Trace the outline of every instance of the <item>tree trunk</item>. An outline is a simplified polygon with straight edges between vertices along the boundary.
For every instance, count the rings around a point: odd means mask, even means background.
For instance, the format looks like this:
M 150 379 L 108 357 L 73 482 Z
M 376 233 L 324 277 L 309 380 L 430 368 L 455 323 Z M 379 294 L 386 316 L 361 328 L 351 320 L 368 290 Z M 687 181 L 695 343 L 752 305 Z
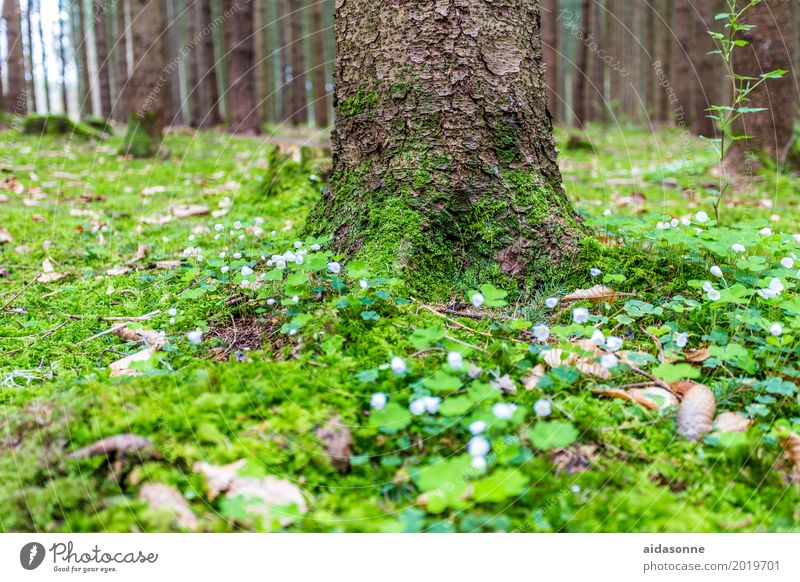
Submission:
M 67 28 L 65 24 L 64 17 L 66 9 L 65 0 L 59 0 L 59 17 L 58 21 L 59 31 L 58 37 L 59 57 L 60 69 L 59 73 L 60 79 L 61 96 L 63 105 L 63 113 L 68 115 L 69 107 L 66 70 L 67 72 L 67 55 L 65 43 L 65 39 L 67 34 Z
M 105 119 L 109 119 L 111 115 L 111 94 L 109 72 L 109 54 L 107 46 L 105 21 L 106 11 L 105 0 L 94 0 L 94 9 L 92 13 L 94 25 L 95 39 L 95 50 L 97 57 L 97 77 L 96 86 L 99 90 L 100 104 L 100 115 Z
M 315 125 L 324 128 L 329 126 L 325 67 L 327 60 L 325 45 L 324 7 L 322 2 L 313 0 L 312 8 L 313 60 L 313 93 Z
M 651 68 L 659 67 L 660 71 L 656 76 L 656 82 L 659 83 L 658 98 L 657 118 L 661 123 L 669 122 L 672 117 L 672 108 L 670 88 L 674 78 L 672 66 L 673 62 L 673 48 L 674 42 L 672 34 L 673 28 L 673 0 L 659 0 L 656 5 L 663 20 L 657 23 L 658 51 L 656 62 L 652 63 Z
M 36 70 L 34 57 L 33 40 L 33 4 L 32 0 L 28 0 L 26 8 L 26 26 L 27 48 L 27 68 L 26 79 L 28 83 L 30 99 L 30 108 L 32 111 L 41 112 L 37 103 L 36 90 Z
M 692 9 L 691 0 L 674 0 L 674 29 L 676 36 L 676 44 L 673 52 L 674 92 L 677 100 L 673 107 L 673 113 L 676 124 L 680 127 L 690 128 L 693 121 L 693 108 L 694 93 L 692 89 L 694 81 L 691 59 L 692 52 L 691 41 L 693 34 L 691 26 L 692 20 Z
M 156 153 L 161 143 L 164 120 L 164 86 L 169 82 L 164 73 L 164 52 L 163 48 L 164 24 L 159 3 L 152 0 L 131 0 L 131 12 L 133 19 L 131 23 L 134 54 L 133 72 L 129 81 L 126 96 L 130 109 L 128 120 L 128 127 L 121 153 L 139 157 L 146 157 Z
M 289 60 L 289 45 L 291 41 L 291 37 L 289 33 L 290 25 L 290 0 L 277 0 L 278 8 L 278 33 L 279 55 L 280 77 L 280 94 L 279 98 L 280 104 L 280 119 L 281 123 L 287 123 L 291 118 L 291 105 L 290 82 L 291 76 Z
M 224 13 L 232 15 L 225 20 L 226 55 L 228 78 L 228 99 L 230 114 L 230 128 L 232 132 L 249 134 L 258 133 L 260 125 L 255 106 L 254 91 L 254 66 L 255 68 L 253 29 L 254 8 L 252 0 L 225 0 L 223 3 Z
M 692 61 L 694 68 L 692 76 L 694 95 L 692 101 L 693 105 L 692 118 L 692 131 L 697 135 L 713 138 L 716 134 L 716 129 L 713 120 L 709 118 L 708 108 L 713 105 L 722 105 L 720 89 L 722 82 L 721 72 L 724 67 L 719 56 L 710 53 L 719 48 L 707 31 L 716 29 L 714 16 L 718 11 L 713 0 L 693 3 L 696 11 L 693 20 L 695 25 L 694 44 L 692 48 Z
M 289 0 L 290 13 L 289 18 L 290 38 L 288 46 L 288 59 L 290 70 L 287 80 L 289 92 L 289 102 L 290 112 L 289 117 L 291 124 L 296 126 L 308 123 L 307 97 L 305 67 L 305 57 L 303 48 L 302 20 L 304 12 L 304 0 Z
M 613 122 L 618 123 L 617 116 L 622 105 L 625 83 L 625 76 L 627 72 L 624 67 L 623 56 L 623 44 L 622 40 L 625 32 L 622 22 L 623 14 L 621 0 L 607 0 L 607 10 L 604 29 L 606 50 L 604 56 L 608 59 L 609 73 L 609 108 L 614 118 Z
M 211 0 L 197 0 L 200 12 L 200 25 L 198 29 L 201 39 L 199 44 L 200 58 L 200 85 L 198 102 L 200 106 L 198 111 L 199 127 L 204 128 L 219 124 L 221 120 L 219 101 L 219 95 L 217 83 L 216 62 L 214 51 L 214 37 L 213 32 L 216 26 L 213 20 L 211 5 Z
M 125 98 L 128 81 L 127 41 L 125 8 L 125 4 L 124 0 L 119 0 L 113 4 L 114 18 L 114 37 L 116 41 L 113 51 L 114 59 L 115 101 L 113 105 L 113 116 L 116 121 L 126 121 L 128 113 Z
M 561 58 L 559 44 L 560 40 L 558 15 L 559 9 L 559 0 L 545 0 L 542 2 L 541 17 L 542 53 L 542 64 L 547 88 L 548 104 L 548 110 L 553 121 L 558 121 L 560 112 L 558 90 Z
M 751 136 L 749 140 L 739 141 L 729 150 L 733 162 L 750 153 L 761 152 L 781 164 L 785 161 L 794 137 L 794 123 L 800 103 L 797 81 L 792 63 L 794 37 L 791 0 L 764 0 L 746 12 L 746 23 L 755 27 L 741 35 L 751 44 L 734 52 L 734 70 L 737 74 L 757 78 L 763 74 L 778 70 L 788 71 L 781 79 L 769 79 L 750 94 L 746 107 L 767 109 L 761 112 L 744 114 L 741 118 L 741 125 L 737 129 L 737 134 Z
M 264 34 L 266 41 L 265 84 L 262 90 L 265 96 L 265 117 L 267 122 L 273 124 L 279 123 L 281 119 L 281 101 L 280 103 L 282 73 L 280 67 L 280 56 L 279 29 L 283 23 L 278 18 L 278 3 L 273 0 L 264 2 L 266 28 Z
M 43 29 L 43 17 L 41 7 L 41 0 L 38 0 L 36 5 L 39 42 L 41 49 L 44 98 L 44 111 L 45 113 L 49 112 L 51 107 L 48 68 L 47 53 Z
M 84 0 L 74 0 L 73 19 L 73 47 L 75 50 L 75 57 L 79 78 L 79 92 L 78 97 L 79 117 L 83 118 L 92 113 L 92 96 L 89 73 L 88 60 L 88 38 L 86 30 L 86 25 L 84 5 Z
M 7 56 L 6 64 L 7 82 L 5 96 L 6 103 L 4 108 L 7 112 L 19 115 L 24 115 L 28 112 L 27 95 L 25 79 L 25 68 L 21 22 L 21 14 L 19 0 L 5 0 L 3 4 L 3 18 L 6 26 Z
M 593 0 L 591 4 L 590 25 L 590 36 L 587 40 L 589 44 L 589 88 L 587 92 L 588 101 L 586 108 L 589 122 L 598 120 L 605 121 L 605 77 L 607 65 L 599 56 L 602 46 L 602 30 L 601 21 L 603 13 L 602 6 L 602 0 Z
M 580 13 L 579 28 L 576 32 L 576 52 L 572 99 L 574 124 L 579 127 L 583 127 L 588 121 L 588 111 L 589 103 L 588 96 L 589 74 L 589 49 L 587 41 L 588 37 L 591 33 L 592 25 L 591 21 L 592 11 L 591 7 L 595 0 L 581 0 L 580 7 Z
M 426 296 L 445 296 L 458 287 L 493 281 L 509 290 L 530 292 L 540 284 L 561 277 L 576 265 L 584 229 L 563 192 L 542 73 L 538 1 L 506 0 L 502 5 L 475 0 L 407 4 L 401 0 L 339 0 L 335 28 L 338 49 L 335 96 L 336 118 L 333 134 L 333 171 L 329 188 L 309 219 L 309 232 L 332 234 L 335 249 L 364 260 L 377 273 L 395 275 Z
M 265 95 L 267 63 L 266 54 L 267 56 L 266 44 L 267 36 L 264 18 L 264 6 L 265 2 L 262 0 L 253 0 L 253 44 L 254 50 L 253 73 L 253 90 L 254 110 L 256 119 L 262 124 L 266 121 L 265 102 Z
M 184 49 L 186 56 L 188 91 L 187 103 L 189 112 L 188 123 L 189 127 L 198 127 L 201 119 L 199 97 L 200 68 L 198 43 L 201 39 L 199 35 L 200 33 L 198 9 L 198 0 L 185 0 L 186 38 Z
M 179 22 L 175 10 L 174 0 L 160 0 L 161 16 L 164 23 L 164 36 L 162 40 L 162 45 L 164 68 L 162 72 L 164 77 L 163 90 L 164 122 L 166 126 L 180 125 L 181 107 L 179 71 L 177 52 L 178 48 L 177 39 L 179 32 Z

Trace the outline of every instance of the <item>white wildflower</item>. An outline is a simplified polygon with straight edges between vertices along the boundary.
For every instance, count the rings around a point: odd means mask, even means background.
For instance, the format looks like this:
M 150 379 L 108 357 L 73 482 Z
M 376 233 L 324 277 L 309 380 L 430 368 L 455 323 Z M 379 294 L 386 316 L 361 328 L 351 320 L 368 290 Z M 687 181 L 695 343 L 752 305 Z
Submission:
M 600 269 L 596 268 L 591 268 L 590 270 L 590 274 L 592 277 L 596 277 L 602 274 L 602 272 Z
M 409 410 L 413 415 L 418 416 L 425 412 L 425 404 L 423 399 L 416 399 L 411 402 L 409 406 Z
M 463 359 L 462 354 L 456 351 L 449 351 L 447 355 L 447 361 L 450 367 L 454 370 L 460 370 L 463 365 Z
M 542 342 L 546 342 L 550 335 L 550 329 L 547 325 L 543 324 L 538 325 L 534 326 L 533 331 L 534 336 L 537 341 Z
M 469 441 L 467 447 L 468 454 L 472 457 L 483 457 L 490 452 L 491 448 L 489 441 L 485 438 L 480 436 L 473 436 Z
M 621 348 L 623 344 L 622 338 L 615 336 L 609 336 L 606 341 L 606 348 L 611 351 L 615 351 Z
M 589 310 L 583 307 L 578 307 L 573 310 L 572 317 L 574 322 L 579 324 L 586 323 L 589 318 Z
M 202 341 L 203 332 L 199 329 L 195 329 L 187 333 L 187 338 L 191 343 L 195 345 L 199 345 Z
M 399 375 L 404 374 L 407 370 L 407 366 L 404 360 L 398 356 L 396 356 L 391 359 L 390 366 L 394 373 Z
M 731 246 L 732 250 L 738 253 L 742 253 L 746 252 L 746 249 L 742 244 L 736 243 Z
M 783 331 L 782 325 L 779 323 L 774 323 L 770 328 L 770 334 L 774 336 L 778 337 L 782 335 Z
M 517 406 L 513 404 L 503 402 L 499 402 L 494 404 L 492 409 L 493 413 L 496 418 L 505 420 L 511 418 L 516 410 Z
M 700 211 L 695 214 L 695 218 L 698 222 L 703 223 L 707 222 L 709 219 L 709 217 L 707 213 L 703 211 Z
M 595 345 L 600 346 L 605 345 L 606 339 L 604 334 L 600 329 L 595 329 L 591 336 L 591 340 Z
M 794 264 L 794 260 L 790 257 L 786 257 L 782 259 L 781 259 L 780 263 L 784 268 L 789 269 L 793 268 Z
M 371 396 L 370 403 L 371 407 L 376 410 L 382 410 L 385 406 L 388 400 L 386 394 L 381 392 L 377 392 L 379 393 L 375 393 Z
M 243 277 L 247 277 L 253 274 L 253 269 L 246 265 L 242 267 L 241 272 L 241 273 Z
M 539 417 L 544 417 L 549 416 L 552 412 L 552 407 L 551 403 L 547 400 L 543 399 L 538 399 L 535 403 L 533 407 L 535 414 Z
M 675 343 L 679 348 L 683 348 L 687 345 L 688 339 L 688 333 L 684 332 L 678 332 L 675 337 Z
M 477 292 L 472 295 L 471 301 L 474 307 L 479 308 L 483 305 L 485 300 L 483 295 Z
M 558 304 L 559 302 L 559 298 L 555 297 L 551 297 L 545 300 L 545 306 L 550 309 L 551 309 L 555 308 Z
M 469 430 L 471 434 L 476 435 L 483 433 L 488 427 L 488 424 L 482 420 L 472 422 L 469 426 Z
M 600 363 L 603 367 L 608 369 L 616 367 L 618 364 L 618 359 L 616 355 L 607 353 L 600 356 Z
M 335 261 L 333 261 L 328 264 L 328 269 L 331 273 L 335 274 L 339 274 L 341 271 L 341 264 Z
M 722 271 L 720 267 L 716 265 L 713 265 L 710 269 L 711 274 L 716 277 L 722 277 L 723 275 Z

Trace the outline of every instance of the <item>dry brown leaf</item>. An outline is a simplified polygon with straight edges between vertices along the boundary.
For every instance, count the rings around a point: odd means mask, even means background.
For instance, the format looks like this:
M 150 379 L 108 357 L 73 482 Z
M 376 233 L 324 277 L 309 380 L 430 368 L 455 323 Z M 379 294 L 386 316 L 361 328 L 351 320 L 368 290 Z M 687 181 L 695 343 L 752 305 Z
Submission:
M 580 371 L 588 375 L 601 379 L 607 379 L 611 377 L 610 371 L 594 360 L 604 353 L 589 339 L 583 338 L 572 343 L 582 350 L 591 354 L 587 357 L 581 356 L 577 353 L 569 351 L 564 359 L 565 351 L 557 348 L 545 350 L 540 354 L 549 367 L 557 367 L 563 365 L 573 365 Z
M 148 246 L 143 244 L 139 244 L 135 253 L 128 261 L 124 264 L 129 267 L 142 260 L 146 257 L 149 250 Z
M 12 236 L 8 230 L 2 227 L 0 227 L 0 244 L 2 244 L 9 243 L 13 241 L 13 237 Z
M 537 364 L 522 380 L 524 386 L 526 390 L 533 390 L 536 388 L 539 381 L 546 373 L 546 370 L 543 364 Z
M 197 204 L 182 204 L 172 207 L 171 212 L 174 217 L 179 218 L 184 218 L 194 216 L 207 215 L 210 211 L 208 206 Z
M 117 455 L 135 453 L 155 448 L 153 443 L 144 437 L 129 433 L 125 433 L 105 438 L 98 441 L 92 444 L 77 450 L 69 454 L 68 458 L 73 459 L 84 458 L 101 455 Z
M 117 267 L 109 269 L 105 270 L 106 275 L 111 276 L 117 276 L 125 274 L 130 272 L 130 268 L 126 267 Z
M 604 285 L 596 285 L 587 289 L 578 289 L 562 298 L 562 302 L 576 301 L 579 300 L 600 301 L 606 299 L 612 299 L 622 295 L 622 294 Z
M 157 261 L 153 263 L 153 268 L 160 269 L 174 269 L 179 267 L 181 263 L 177 260 L 167 260 L 165 261 Z
M 784 448 L 785 453 L 794 464 L 795 475 L 800 476 L 800 435 L 792 432 L 784 431 L 780 438 Z
M 669 385 L 674 392 L 678 395 L 682 397 L 686 395 L 691 389 L 697 386 L 703 386 L 703 385 L 693 381 L 689 380 L 679 380 Z
M 167 187 L 162 185 L 155 185 L 157 186 L 152 186 L 145 188 L 141 191 L 141 196 L 150 196 L 156 194 L 163 193 L 167 192 Z
M 151 347 L 158 349 L 169 343 L 168 338 L 163 334 L 154 330 L 142 329 L 131 330 L 126 326 L 118 326 L 113 329 L 112 333 L 125 340 L 140 343 L 144 343 Z
M 677 416 L 677 433 L 688 440 L 697 441 L 712 430 L 712 421 L 716 408 L 716 404 L 713 394 L 705 385 L 697 384 L 687 391 L 681 403 Z
M 678 405 L 678 398 L 671 392 L 662 387 L 655 386 L 644 388 L 632 388 L 628 390 L 632 397 L 643 406 L 645 402 L 652 404 L 651 410 L 658 410 L 667 408 L 671 406 Z
M 699 348 L 699 349 L 689 352 L 684 355 L 684 361 L 691 363 L 698 363 L 702 362 L 706 360 L 711 356 L 707 348 Z
M 159 483 L 148 483 L 141 486 L 138 497 L 145 502 L 154 510 L 168 510 L 174 514 L 178 525 L 182 528 L 192 530 L 197 527 L 197 519 L 190 507 L 187 501 L 178 490 L 168 485 Z
M 335 415 L 323 426 L 317 429 L 315 433 L 317 437 L 325 444 L 327 453 L 334 468 L 341 473 L 347 473 L 350 468 L 350 459 L 352 455 L 351 449 L 353 442 L 352 433 L 341 422 L 337 414 Z
M 251 477 L 241 477 L 236 474 L 247 463 L 243 458 L 233 463 L 223 466 L 216 466 L 201 462 L 195 463 L 192 470 L 205 476 L 208 499 L 213 499 L 221 493 L 225 493 L 226 497 L 232 499 L 240 496 L 253 502 L 246 505 L 246 510 L 250 515 L 271 518 L 272 508 L 290 505 L 295 505 L 300 513 L 304 513 L 308 510 L 306 500 L 301 490 L 289 481 L 270 476 L 261 478 Z M 291 522 L 291 518 L 281 518 L 281 525 L 287 525 Z
M 746 432 L 751 423 L 751 420 L 735 412 L 723 412 L 718 415 L 714 421 L 713 426 L 716 430 L 723 432 Z
M 591 444 L 575 445 L 567 448 L 554 450 L 550 454 L 550 460 L 554 465 L 557 473 L 564 473 L 571 475 L 583 472 L 589 469 L 597 457 L 597 445 Z
M 49 258 L 46 258 L 42 264 L 42 273 L 36 278 L 36 282 L 43 283 L 51 283 L 62 279 L 66 277 L 67 273 L 59 273 L 55 271 Z
M 130 355 L 124 357 L 114 362 L 109 365 L 111 377 L 126 376 L 132 376 L 137 375 L 140 373 L 131 367 L 133 363 L 146 361 L 154 355 L 156 348 L 152 346 Z

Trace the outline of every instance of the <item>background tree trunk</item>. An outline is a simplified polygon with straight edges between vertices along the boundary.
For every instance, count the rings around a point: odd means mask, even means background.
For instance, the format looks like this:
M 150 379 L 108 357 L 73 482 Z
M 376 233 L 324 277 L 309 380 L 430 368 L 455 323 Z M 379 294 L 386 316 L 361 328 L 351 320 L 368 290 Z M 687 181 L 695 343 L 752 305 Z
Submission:
M 184 49 L 186 53 L 186 63 L 188 86 L 187 104 L 189 113 L 188 120 L 188 125 L 192 127 L 198 127 L 201 121 L 199 95 L 200 74 L 199 49 L 198 44 L 201 40 L 200 33 L 198 7 L 198 0 L 185 0 L 186 40 Z
M 84 0 L 74 0 L 73 9 L 73 33 L 72 40 L 75 53 L 75 59 L 78 72 L 78 101 L 79 117 L 83 118 L 92 113 L 92 96 L 88 63 L 88 38 L 86 28 L 86 23 L 84 5 Z
M 67 55 L 65 43 L 65 39 L 67 34 L 67 27 L 64 20 L 64 16 L 66 9 L 65 0 L 59 0 L 58 40 L 60 72 L 59 70 L 60 81 L 61 97 L 63 105 L 63 111 L 66 115 L 69 111 L 69 106 L 66 71 L 67 69 Z
M 200 12 L 200 23 L 197 31 L 201 36 L 201 41 L 199 45 L 200 55 L 200 88 L 198 101 L 200 106 L 198 111 L 199 127 L 204 128 L 219 124 L 221 120 L 215 56 L 214 51 L 214 37 L 213 33 L 214 27 L 211 4 L 211 0 L 198 0 Z
M 596 0 L 581 0 L 580 7 L 580 19 L 579 28 L 576 35 L 576 52 L 572 99 L 573 107 L 573 121 L 576 126 L 583 127 L 589 120 L 589 93 L 588 88 L 589 82 L 589 49 L 587 40 L 592 30 L 592 5 Z
M 663 123 L 671 122 L 672 116 L 672 103 L 670 103 L 670 95 L 669 88 L 675 80 L 673 72 L 673 48 L 674 44 L 673 33 L 674 0 L 656 0 L 657 13 L 662 18 L 657 23 L 658 51 L 656 60 L 661 69 L 663 80 L 657 76 L 655 82 L 659 83 L 658 96 L 657 119 Z M 660 86 L 663 82 L 667 86 Z
M 230 113 L 230 128 L 233 133 L 258 133 L 260 124 L 256 111 L 254 95 L 254 69 L 255 65 L 253 27 L 254 9 L 252 0 L 224 0 L 223 5 L 225 13 L 232 15 L 225 20 L 226 56 L 228 76 L 228 98 Z
M 737 129 L 737 134 L 752 136 L 749 140 L 736 142 L 729 151 L 733 162 L 749 153 L 762 152 L 780 163 L 784 162 L 794 137 L 794 125 L 800 100 L 796 76 L 791 72 L 797 70 L 797 63 L 793 69 L 791 58 L 794 53 L 793 41 L 794 37 L 791 0 L 764 0 L 746 12 L 745 21 L 755 28 L 742 34 L 742 38 L 750 42 L 748 46 L 738 49 L 734 54 L 734 71 L 740 75 L 758 78 L 763 74 L 780 69 L 788 72 L 781 79 L 769 79 L 751 94 L 746 106 L 756 108 L 766 108 L 765 111 L 747 114 L 740 118 L 742 123 Z
M 97 58 L 97 80 L 96 85 L 99 91 L 100 103 L 100 115 L 106 119 L 110 119 L 112 106 L 111 101 L 111 93 L 109 71 L 109 54 L 106 37 L 106 11 L 105 0 L 94 0 L 94 9 L 92 13 L 94 25 L 95 39 L 95 47 Z
M 445 296 L 456 286 L 493 280 L 507 289 L 532 291 L 538 284 L 558 278 L 575 266 L 584 229 L 563 193 L 542 74 L 538 3 L 525 0 L 507 1 L 499 5 L 478 0 L 455 4 L 429 3 L 400 4 L 396 1 L 350 0 L 338 4 L 335 29 L 338 47 L 333 170 L 330 187 L 308 220 L 309 231 L 332 234 L 335 248 L 363 259 L 377 272 L 389 271 L 428 296 Z
M 164 74 L 164 51 L 163 47 L 164 25 L 160 4 L 153 0 L 131 0 L 131 12 L 133 19 L 131 23 L 134 54 L 133 72 L 127 87 L 126 96 L 130 109 L 128 120 L 128 127 L 123 147 L 122 153 L 138 157 L 145 157 L 155 154 L 161 143 L 164 120 L 164 84 L 169 81 Z
M 41 7 L 41 0 L 37 0 L 36 5 L 36 9 L 38 29 L 39 42 L 41 50 L 44 98 L 44 111 L 45 113 L 49 112 L 51 107 L 48 59 L 43 29 L 43 19 Z
M 289 92 L 290 122 L 296 126 L 308 123 L 307 97 L 305 67 L 305 57 L 303 49 L 302 19 L 304 15 L 304 5 L 303 0 L 289 0 L 290 13 L 289 20 L 290 38 L 288 46 L 288 57 L 290 72 L 290 80 L 287 79 Z
M 25 79 L 25 66 L 23 48 L 23 42 L 21 26 L 21 14 L 19 0 L 4 0 L 3 5 L 3 17 L 6 28 L 7 52 L 6 62 L 7 84 L 5 94 L 5 111 L 23 116 L 28 112 L 27 95 Z
M 607 11 L 605 23 L 606 55 L 609 60 L 609 108 L 613 115 L 613 123 L 619 123 L 618 115 L 622 106 L 625 85 L 623 52 L 624 48 L 623 39 L 625 32 L 621 7 L 623 0 L 607 0 Z
M 33 0 L 28 0 L 26 7 L 26 19 L 27 56 L 26 77 L 30 99 L 30 110 L 40 112 L 41 110 L 37 102 L 36 87 L 36 77 L 35 54 L 33 44 Z
M 599 52 L 602 48 L 602 27 L 601 22 L 603 15 L 603 0 L 592 0 L 591 5 L 590 24 L 589 28 L 590 32 L 588 60 L 589 60 L 589 87 L 587 91 L 587 101 L 586 109 L 589 121 L 605 120 L 605 77 L 607 66 L 599 56 Z
M 545 72 L 545 78 L 547 87 L 548 105 L 548 111 L 555 122 L 559 121 L 560 107 L 558 91 L 560 74 L 562 69 L 560 51 L 560 23 L 557 19 L 559 11 L 559 0 L 543 0 L 541 12 L 542 58 L 542 65 Z
M 312 0 L 311 12 L 312 18 L 313 50 L 313 94 L 315 126 L 323 128 L 329 126 L 325 67 L 327 62 L 325 46 L 324 7 L 323 2 Z
M 291 74 L 289 56 L 289 44 L 291 41 L 291 35 L 289 34 L 291 13 L 290 0 L 276 0 L 278 7 L 278 43 L 279 47 L 280 85 L 280 93 L 279 97 L 280 105 L 280 119 L 281 123 L 287 122 L 292 118 L 290 84 Z
M 126 120 L 128 112 L 125 98 L 125 94 L 129 78 L 128 71 L 127 48 L 128 37 L 126 19 L 125 0 L 119 0 L 113 5 L 115 26 L 114 29 L 114 36 L 117 40 L 113 50 L 114 56 L 115 102 L 113 108 L 114 119 L 118 121 Z
M 692 52 L 691 39 L 693 35 L 692 22 L 692 10 L 690 0 L 674 0 L 674 31 L 677 36 L 673 54 L 674 56 L 673 64 L 674 78 L 673 82 L 677 99 L 677 103 L 673 106 L 673 114 L 678 125 L 690 128 L 693 121 L 694 103 L 694 92 L 692 88 L 694 81 L 691 59 Z
M 693 16 L 694 28 L 694 42 L 692 48 L 692 61 L 694 68 L 691 78 L 694 91 L 692 102 L 693 106 L 692 116 L 692 131 L 697 135 L 708 137 L 715 137 L 716 129 L 713 120 L 709 118 L 708 108 L 713 105 L 722 105 L 721 95 L 723 63 L 718 56 L 710 53 L 719 48 L 712 37 L 708 34 L 708 30 L 716 30 L 714 15 L 722 9 L 712 0 L 694 3 L 696 12 Z

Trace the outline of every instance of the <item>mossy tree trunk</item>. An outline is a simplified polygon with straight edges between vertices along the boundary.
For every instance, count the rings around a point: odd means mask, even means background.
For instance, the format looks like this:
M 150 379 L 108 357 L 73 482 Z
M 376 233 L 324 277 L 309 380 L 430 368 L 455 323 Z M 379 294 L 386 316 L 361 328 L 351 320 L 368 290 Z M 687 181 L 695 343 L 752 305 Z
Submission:
M 133 71 L 125 89 L 126 104 L 129 108 L 127 131 L 121 153 L 138 157 L 146 157 L 156 154 L 161 143 L 164 124 L 164 101 L 168 94 L 169 73 L 165 72 L 163 42 L 164 36 L 164 21 L 159 3 L 150 0 L 131 0 L 131 13 L 135 16 L 131 22 L 134 59 Z
M 2 16 L 5 22 L 7 46 L 6 65 L 7 81 L 5 95 L 5 108 L 7 112 L 24 116 L 28 111 L 28 99 L 25 80 L 25 69 L 21 20 L 21 14 L 19 0 L 4 0 Z
M 352 257 L 364 258 L 374 271 L 401 277 L 412 289 L 430 296 L 444 296 L 457 288 L 493 281 L 511 290 L 530 289 L 554 278 L 561 278 L 575 266 L 585 229 L 563 193 L 542 71 L 538 2 L 527 0 L 446 0 L 410 4 L 402 0 L 337 0 L 335 29 L 338 48 L 335 95 L 336 119 L 333 135 L 334 163 L 330 186 L 308 220 L 310 232 L 332 234 L 334 246 Z

